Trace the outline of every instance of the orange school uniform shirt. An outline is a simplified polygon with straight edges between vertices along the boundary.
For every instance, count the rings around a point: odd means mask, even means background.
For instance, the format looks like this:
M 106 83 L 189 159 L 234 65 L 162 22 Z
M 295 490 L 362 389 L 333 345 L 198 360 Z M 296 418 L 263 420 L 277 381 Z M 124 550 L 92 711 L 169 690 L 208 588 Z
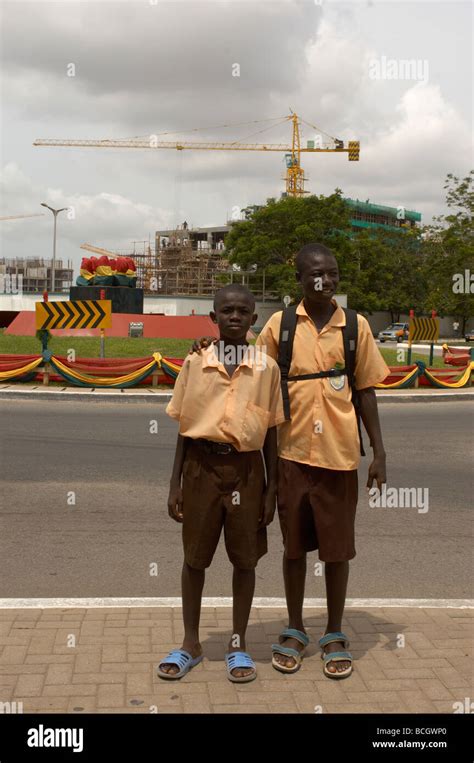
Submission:
M 268 429 L 284 421 L 280 382 L 280 373 L 277 363 L 271 358 L 252 348 L 244 354 L 231 378 L 218 358 L 216 348 L 212 345 L 206 349 L 186 357 L 176 380 L 172 398 L 166 409 L 166 413 L 179 421 L 179 434 L 193 439 L 203 438 L 218 442 L 232 443 L 239 451 L 261 450 Z
M 281 425 L 278 432 L 279 446 L 279 455 L 283 458 L 315 466 L 338 470 L 356 470 L 360 462 L 360 450 L 357 423 L 347 376 L 343 376 L 345 385 L 339 390 L 333 388 L 329 378 L 302 380 L 288 383 L 291 421 Z M 331 370 L 338 362 L 344 366 L 344 351 L 341 327 L 346 323 L 345 313 L 335 300 L 336 310 L 326 325 L 319 332 L 307 313 L 302 300 L 297 307 L 297 324 L 289 376 Z M 369 387 L 384 380 L 389 375 L 389 370 L 378 349 L 367 320 L 358 314 L 358 338 L 355 369 L 355 385 L 358 390 Z M 273 358 L 277 358 L 282 310 L 271 316 L 257 339 L 257 345 Z

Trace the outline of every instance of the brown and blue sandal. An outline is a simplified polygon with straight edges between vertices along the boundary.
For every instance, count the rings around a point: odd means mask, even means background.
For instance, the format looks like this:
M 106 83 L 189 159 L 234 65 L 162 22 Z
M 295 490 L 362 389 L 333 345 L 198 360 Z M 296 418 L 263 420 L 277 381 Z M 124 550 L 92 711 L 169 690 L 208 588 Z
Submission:
M 304 632 L 291 628 L 287 628 L 279 635 L 279 644 L 272 644 L 272 666 L 277 670 L 286 673 L 294 673 L 301 667 L 304 650 L 309 645 L 309 637 Z M 290 657 L 294 659 L 296 663 L 293 667 L 288 667 L 278 662 L 275 658 L 276 653 L 285 657 Z M 289 638 L 293 638 L 303 645 L 303 650 L 298 650 L 291 647 L 285 647 L 282 643 L 282 641 Z
M 324 635 L 319 641 L 319 645 L 322 650 L 321 657 L 324 662 L 324 674 L 328 677 L 334 679 L 346 678 L 352 674 L 352 665 L 353 658 L 351 653 L 347 649 L 351 645 L 346 635 L 341 632 L 332 632 Z M 344 670 L 333 673 L 328 670 L 328 662 L 349 661 L 351 665 Z M 339 651 L 324 653 L 324 647 L 333 642 L 343 642 L 344 651 Z

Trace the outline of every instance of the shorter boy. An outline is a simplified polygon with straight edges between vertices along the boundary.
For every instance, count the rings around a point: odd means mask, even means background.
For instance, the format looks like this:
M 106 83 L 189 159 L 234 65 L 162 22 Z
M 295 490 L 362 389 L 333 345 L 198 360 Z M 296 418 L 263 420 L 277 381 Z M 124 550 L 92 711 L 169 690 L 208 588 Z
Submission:
M 259 558 L 267 552 L 266 526 L 273 520 L 276 504 L 277 440 L 275 427 L 284 421 L 278 365 L 273 359 L 249 346 L 246 340 L 248 330 L 256 321 L 254 297 L 245 286 L 230 284 L 216 292 L 211 319 L 219 326 L 220 340 L 205 350 L 187 356 L 176 381 L 173 396 L 165 411 L 179 422 L 179 432 L 168 500 L 169 517 L 183 524 L 184 563 L 182 573 L 182 595 L 184 638 L 181 649 L 173 651 L 159 664 L 157 673 L 162 678 L 179 679 L 203 659 L 199 637 L 199 625 L 205 569 L 211 564 L 223 526 L 227 553 L 233 568 L 233 632 L 225 657 L 228 679 L 235 682 L 247 682 L 256 678 L 256 665 L 246 650 L 245 637 L 255 586 L 255 569 Z

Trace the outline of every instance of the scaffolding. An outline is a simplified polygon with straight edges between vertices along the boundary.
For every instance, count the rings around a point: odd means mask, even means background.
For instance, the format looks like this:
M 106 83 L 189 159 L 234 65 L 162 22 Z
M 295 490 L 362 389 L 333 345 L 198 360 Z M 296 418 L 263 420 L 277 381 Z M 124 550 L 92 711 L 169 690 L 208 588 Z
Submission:
M 143 289 L 145 296 L 211 296 L 224 285 L 231 283 L 237 283 L 245 285 L 251 290 L 257 299 L 262 301 L 279 299 L 279 295 L 265 290 L 265 270 L 256 270 L 242 271 L 235 265 L 230 264 L 221 241 L 213 246 L 204 241 L 192 240 L 187 227 L 179 226 L 165 239 L 157 239 L 154 250 L 149 241 L 133 241 L 133 251 L 121 252 L 104 250 L 88 245 L 82 247 L 114 257 L 129 256 L 135 261 L 137 276 L 137 287 Z
M 242 271 L 230 264 L 222 247 L 207 247 L 199 248 L 199 242 L 193 241 L 187 233 L 187 229 L 180 226 L 168 238 L 168 242 L 157 243 L 153 252 L 149 242 L 142 242 L 144 251 L 131 253 L 137 267 L 137 286 L 144 289 L 145 295 L 188 296 L 211 296 L 224 285 L 230 283 L 240 283 L 248 286 L 258 299 L 275 299 L 279 296 L 265 292 L 265 271 Z

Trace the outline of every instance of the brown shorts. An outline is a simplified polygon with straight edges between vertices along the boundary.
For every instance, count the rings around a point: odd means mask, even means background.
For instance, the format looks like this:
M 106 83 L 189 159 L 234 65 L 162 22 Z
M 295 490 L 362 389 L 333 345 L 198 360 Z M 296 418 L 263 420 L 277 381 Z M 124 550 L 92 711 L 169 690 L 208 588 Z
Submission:
M 190 440 L 187 444 L 185 460 L 183 466 L 183 543 L 185 560 L 189 566 L 199 569 L 207 568 L 211 564 L 223 527 L 227 553 L 230 561 L 233 565 L 242 569 L 254 569 L 257 565 L 258 559 L 267 552 L 267 533 L 265 527 L 259 527 L 265 483 L 264 465 L 260 451 L 252 451 L 226 455 L 211 454 L 204 452 L 198 444 Z
M 356 509 L 358 496 L 358 479 L 357 470 L 345 471 L 321 468 L 286 459 L 278 458 L 278 510 L 286 557 L 292 559 L 301 558 L 306 552 L 318 549 L 320 561 L 329 562 L 346 561 L 355 557 L 354 530 Z

